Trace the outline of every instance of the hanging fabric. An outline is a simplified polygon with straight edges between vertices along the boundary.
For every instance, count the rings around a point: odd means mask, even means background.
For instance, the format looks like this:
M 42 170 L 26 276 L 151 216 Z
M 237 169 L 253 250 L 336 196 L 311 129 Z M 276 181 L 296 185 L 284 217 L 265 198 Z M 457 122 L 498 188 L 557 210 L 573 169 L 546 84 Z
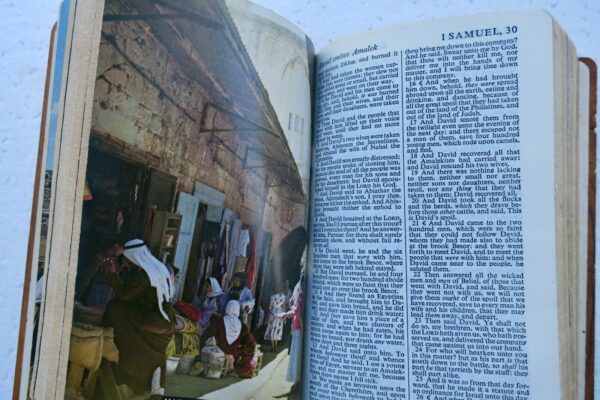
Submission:
M 224 285 L 229 283 L 230 277 L 227 270 L 229 255 L 229 240 L 230 226 L 226 224 L 225 229 L 225 241 L 222 253 L 219 262 L 219 266 L 221 270 L 222 276 L 221 287 L 228 287 Z
M 238 255 L 240 255 L 244 257 L 248 257 L 247 252 L 248 245 L 250 242 L 250 231 L 248 230 L 244 230 L 240 232 L 240 237 L 238 243 L 238 250 L 237 248 Z
M 198 260 L 198 266 L 197 271 L 196 280 L 194 284 L 193 294 L 194 298 L 199 297 L 203 282 L 206 280 L 206 269 L 208 256 L 207 255 L 207 247 L 208 247 L 206 243 L 202 243 L 200 250 L 200 254 Z
M 221 261 L 225 256 L 227 244 L 227 229 L 225 224 L 225 227 L 222 227 L 220 237 L 215 254 L 212 265 L 212 271 L 211 276 L 215 277 L 220 283 L 224 276 L 225 271 L 222 267 Z
M 248 231 L 249 251 L 248 259 L 246 267 L 247 279 L 247 286 L 251 291 L 254 286 L 254 281 L 256 277 L 257 265 L 256 248 L 256 244 L 255 235 L 250 235 L 250 231 Z
M 221 228 L 220 235 L 222 235 L 224 230 L 226 226 L 231 224 L 236 218 L 236 215 L 234 211 L 230 209 L 226 208 L 223 212 L 223 214 L 221 222 Z
M 239 254 L 238 250 L 238 246 L 240 235 L 241 230 L 242 232 L 242 221 L 236 218 L 231 225 L 229 253 L 229 259 L 227 271 L 227 274 L 230 278 L 235 272 L 235 268 L 237 257 Z

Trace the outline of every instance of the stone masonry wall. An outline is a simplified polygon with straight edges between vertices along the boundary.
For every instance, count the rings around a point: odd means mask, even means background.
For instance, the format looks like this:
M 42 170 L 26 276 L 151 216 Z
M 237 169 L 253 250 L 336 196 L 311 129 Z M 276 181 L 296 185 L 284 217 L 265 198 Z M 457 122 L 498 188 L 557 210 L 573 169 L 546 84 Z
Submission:
M 245 223 L 259 225 L 273 234 L 273 247 L 290 231 L 304 222 L 305 206 L 285 200 L 289 196 L 287 187 L 267 188 L 264 179 L 265 170 L 243 169 L 244 144 L 239 136 L 246 133 L 217 133 L 229 150 L 208 133 L 199 133 L 201 113 L 205 103 L 212 100 L 206 88 L 186 75 L 162 43 L 157 40 L 144 23 L 129 23 L 105 22 L 103 28 L 104 35 L 101 44 L 96 84 L 92 126 L 93 133 L 98 137 L 109 137 L 110 141 L 119 143 L 129 152 L 148 161 L 152 166 L 178 178 L 178 191 L 192 193 L 195 181 L 200 181 L 225 193 L 225 206 L 237 212 Z M 232 122 L 220 112 L 215 118 L 215 126 L 222 128 L 232 128 Z M 115 47 L 123 50 L 129 61 Z

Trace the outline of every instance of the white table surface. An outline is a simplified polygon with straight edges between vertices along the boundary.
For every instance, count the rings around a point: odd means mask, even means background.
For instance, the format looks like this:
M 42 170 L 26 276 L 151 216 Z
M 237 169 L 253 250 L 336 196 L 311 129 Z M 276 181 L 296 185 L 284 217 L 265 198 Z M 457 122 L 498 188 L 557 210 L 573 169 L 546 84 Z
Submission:
M 31 202 L 49 37 L 51 26 L 56 21 L 58 4 L 56 0 L 0 0 L 0 72 L 0 263 L 0 333 L 0 397 L 7 398 L 12 391 L 17 338 L 22 294 L 24 262 L 26 254 Z M 600 61 L 600 0 L 479 0 L 373 0 L 369 1 L 285 0 L 256 0 L 262 5 L 275 11 L 293 22 L 306 32 L 318 50 L 333 39 L 348 34 L 371 29 L 378 26 L 439 17 L 491 11 L 542 8 L 554 15 L 576 44 L 578 53 Z M 599 373 L 597 368 L 596 380 L 598 388 Z

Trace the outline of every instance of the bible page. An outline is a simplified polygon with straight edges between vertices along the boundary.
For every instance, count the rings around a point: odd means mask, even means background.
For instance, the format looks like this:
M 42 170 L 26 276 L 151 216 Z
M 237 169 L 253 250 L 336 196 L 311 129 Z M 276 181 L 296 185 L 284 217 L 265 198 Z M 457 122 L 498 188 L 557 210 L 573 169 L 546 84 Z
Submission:
M 558 399 L 560 394 L 554 190 L 554 131 L 552 18 L 545 12 L 533 11 L 454 18 L 397 26 L 340 40 L 319 52 L 317 59 L 311 243 L 307 332 L 304 397 L 311 399 L 379 398 L 396 399 Z

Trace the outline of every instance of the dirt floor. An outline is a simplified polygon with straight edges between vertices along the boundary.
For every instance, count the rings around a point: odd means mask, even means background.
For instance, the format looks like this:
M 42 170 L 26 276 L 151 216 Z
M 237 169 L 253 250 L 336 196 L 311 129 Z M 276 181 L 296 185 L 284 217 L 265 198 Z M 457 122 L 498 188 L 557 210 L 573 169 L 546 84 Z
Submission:
M 247 400 L 268 400 L 272 399 L 293 400 L 299 399 L 302 397 L 294 393 L 290 395 L 291 383 L 287 382 L 286 377 L 288 368 L 289 356 L 286 354 L 273 373 L 270 380 L 260 388 L 260 390 Z
M 201 377 L 194 377 L 186 375 L 175 375 L 167 378 L 165 393 L 169 396 L 175 396 L 183 398 L 200 399 L 205 395 L 211 393 L 213 394 L 206 397 L 210 398 L 218 398 L 223 395 L 214 392 L 238 383 L 242 383 L 246 382 L 251 384 L 251 381 L 240 379 L 232 375 L 219 379 L 209 379 Z M 275 366 L 275 371 L 271 372 L 270 378 L 265 384 L 262 380 L 261 386 L 252 396 L 244 398 L 247 400 L 270 400 L 274 399 L 291 400 L 299 400 L 303 397 L 298 393 L 290 394 L 291 384 L 286 381 L 286 377 L 289 358 L 287 354 L 287 349 L 283 348 L 276 352 L 264 351 L 263 368 L 273 362 L 278 363 Z M 121 385 L 123 399 L 132 400 L 144 400 L 155 399 L 148 394 L 135 396 L 127 387 Z M 281 354 L 284 350 L 286 354 Z
M 167 378 L 165 393 L 172 396 L 197 398 L 203 395 L 223 388 L 238 382 L 243 379 L 231 375 L 224 378 L 216 379 L 210 379 L 202 377 L 194 377 L 187 375 L 174 375 Z M 269 352 L 264 352 L 263 361 L 263 368 L 276 358 L 277 353 Z

